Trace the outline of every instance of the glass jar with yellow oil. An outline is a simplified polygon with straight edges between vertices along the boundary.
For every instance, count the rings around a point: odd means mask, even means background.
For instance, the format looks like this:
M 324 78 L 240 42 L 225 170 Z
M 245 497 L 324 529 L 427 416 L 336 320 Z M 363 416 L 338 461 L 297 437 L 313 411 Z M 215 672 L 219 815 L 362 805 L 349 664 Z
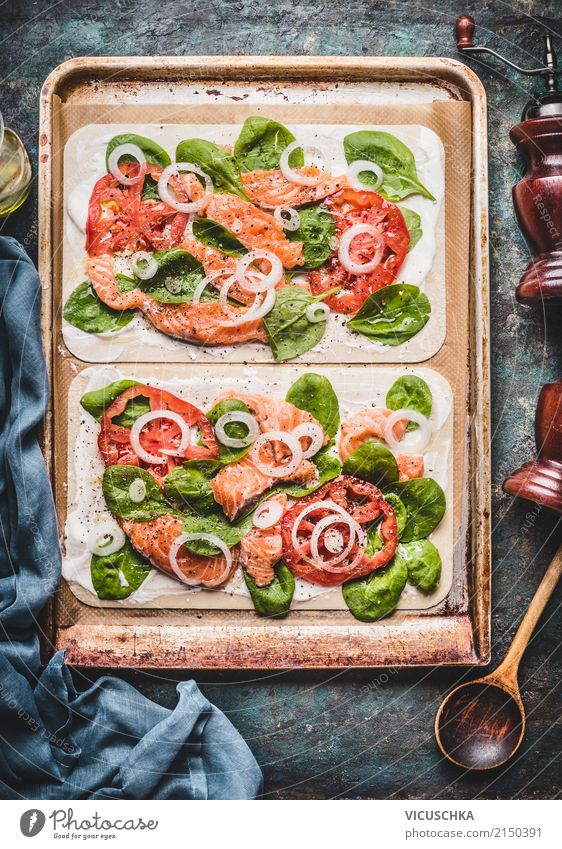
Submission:
M 0 217 L 4 217 L 19 208 L 27 198 L 31 189 L 32 171 L 30 160 L 24 145 L 18 135 L 10 129 L 4 126 L 4 121 L 0 112 Z

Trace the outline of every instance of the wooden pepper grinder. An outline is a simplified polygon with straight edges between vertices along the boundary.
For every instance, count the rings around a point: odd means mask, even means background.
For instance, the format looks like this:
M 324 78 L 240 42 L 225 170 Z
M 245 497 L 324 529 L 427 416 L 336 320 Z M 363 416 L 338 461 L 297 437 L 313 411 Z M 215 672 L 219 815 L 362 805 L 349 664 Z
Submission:
M 562 380 L 544 385 L 540 393 L 535 418 L 535 435 L 538 458 L 527 462 L 504 481 L 503 489 L 506 493 L 526 499 L 562 513 Z
M 521 68 L 491 49 L 484 47 L 476 47 L 473 42 L 474 20 L 466 15 L 458 18 L 456 22 L 457 49 L 471 55 L 486 53 L 495 57 L 522 74 L 543 76 L 548 89 L 533 96 L 523 111 L 522 121 L 511 129 L 510 138 L 525 157 L 527 168 L 525 175 L 513 189 L 513 201 L 518 222 L 525 238 L 536 255 L 523 274 L 516 291 L 516 297 L 521 303 L 532 304 L 547 301 L 562 304 L 562 91 L 556 87 L 556 78 L 562 72 L 558 69 L 550 35 L 545 35 L 545 66 L 534 69 Z

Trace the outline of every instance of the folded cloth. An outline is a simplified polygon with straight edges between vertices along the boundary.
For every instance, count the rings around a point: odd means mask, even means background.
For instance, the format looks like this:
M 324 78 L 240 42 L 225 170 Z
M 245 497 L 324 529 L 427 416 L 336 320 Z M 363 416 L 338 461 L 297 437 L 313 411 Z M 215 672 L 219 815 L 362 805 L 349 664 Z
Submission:
M 37 618 L 60 578 L 60 552 L 56 519 L 48 476 L 35 433 L 44 416 L 48 397 L 48 383 L 40 335 L 40 285 L 36 270 L 22 247 L 13 239 L 0 237 L 0 740 L 0 798 L 59 799 L 254 799 L 261 789 L 261 772 L 249 748 L 224 714 L 206 700 L 193 681 L 178 683 L 179 702 L 173 712 L 140 695 L 129 683 L 114 677 L 102 677 L 85 692 L 77 693 L 62 652 L 57 653 L 42 672 L 40 663 Z

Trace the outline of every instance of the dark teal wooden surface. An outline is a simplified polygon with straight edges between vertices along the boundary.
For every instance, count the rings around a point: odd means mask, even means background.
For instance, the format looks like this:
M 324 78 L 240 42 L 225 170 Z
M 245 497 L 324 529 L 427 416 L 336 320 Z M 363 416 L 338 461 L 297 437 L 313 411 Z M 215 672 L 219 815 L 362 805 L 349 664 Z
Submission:
M 433 719 L 441 698 L 454 682 L 474 674 L 470 670 L 376 671 L 252 674 L 212 673 L 195 676 L 206 695 L 228 714 L 247 740 L 264 770 L 266 797 L 552 798 L 560 792 L 560 673 L 560 592 L 549 606 L 521 667 L 521 684 L 528 711 L 528 734 L 517 760 L 491 775 L 466 775 L 440 759 L 433 737 Z M 446 0 L 437 5 L 422 2 L 349 0 L 344 5 L 325 0 L 271 0 L 267 5 L 245 0 L 179 2 L 175 0 L 43 2 L 10 1 L 0 4 L 1 108 L 8 123 L 22 135 L 36 163 L 38 98 L 43 78 L 63 60 L 79 55 L 204 54 L 455 55 L 452 29 L 456 15 L 468 11 L 477 19 L 479 38 L 522 64 L 542 64 L 540 32 L 552 31 L 557 52 L 562 53 L 559 0 L 460 3 Z M 515 225 L 509 192 L 521 169 L 508 137 L 509 127 L 518 120 L 533 83 L 495 65 L 495 72 L 473 62 L 487 89 L 489 110 L 491 263 L 492 270 L 493 586 L 493 663 L 503 655 L 560 537 L 554 516 L 501 494 L 501 483 L 505 475 L 533 453 L 533 413 L 540 385 L 561 375 L 562 315 L 521 308 L 514 300 L 514 286 L 530 255 Z M 4 234 L 15 235 L 35 258 L 37 246 L 36 191 L 25 207 L 0 226 Z M 169 706 L 175 704 L 175 676 L 134 672 L 127 676 L 149 696 Z

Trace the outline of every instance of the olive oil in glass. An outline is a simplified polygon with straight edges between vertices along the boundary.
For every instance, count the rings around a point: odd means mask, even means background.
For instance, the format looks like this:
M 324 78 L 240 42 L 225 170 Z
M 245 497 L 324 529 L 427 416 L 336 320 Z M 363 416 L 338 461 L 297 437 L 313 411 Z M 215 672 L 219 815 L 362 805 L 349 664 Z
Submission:
M 31 188 L 32 172 L 30 160 L 24 145 L 18 135 L 7 127 L 6 129 L 0 112 L 0 217 L 4 217 L 19 208 L 27 198 Z

